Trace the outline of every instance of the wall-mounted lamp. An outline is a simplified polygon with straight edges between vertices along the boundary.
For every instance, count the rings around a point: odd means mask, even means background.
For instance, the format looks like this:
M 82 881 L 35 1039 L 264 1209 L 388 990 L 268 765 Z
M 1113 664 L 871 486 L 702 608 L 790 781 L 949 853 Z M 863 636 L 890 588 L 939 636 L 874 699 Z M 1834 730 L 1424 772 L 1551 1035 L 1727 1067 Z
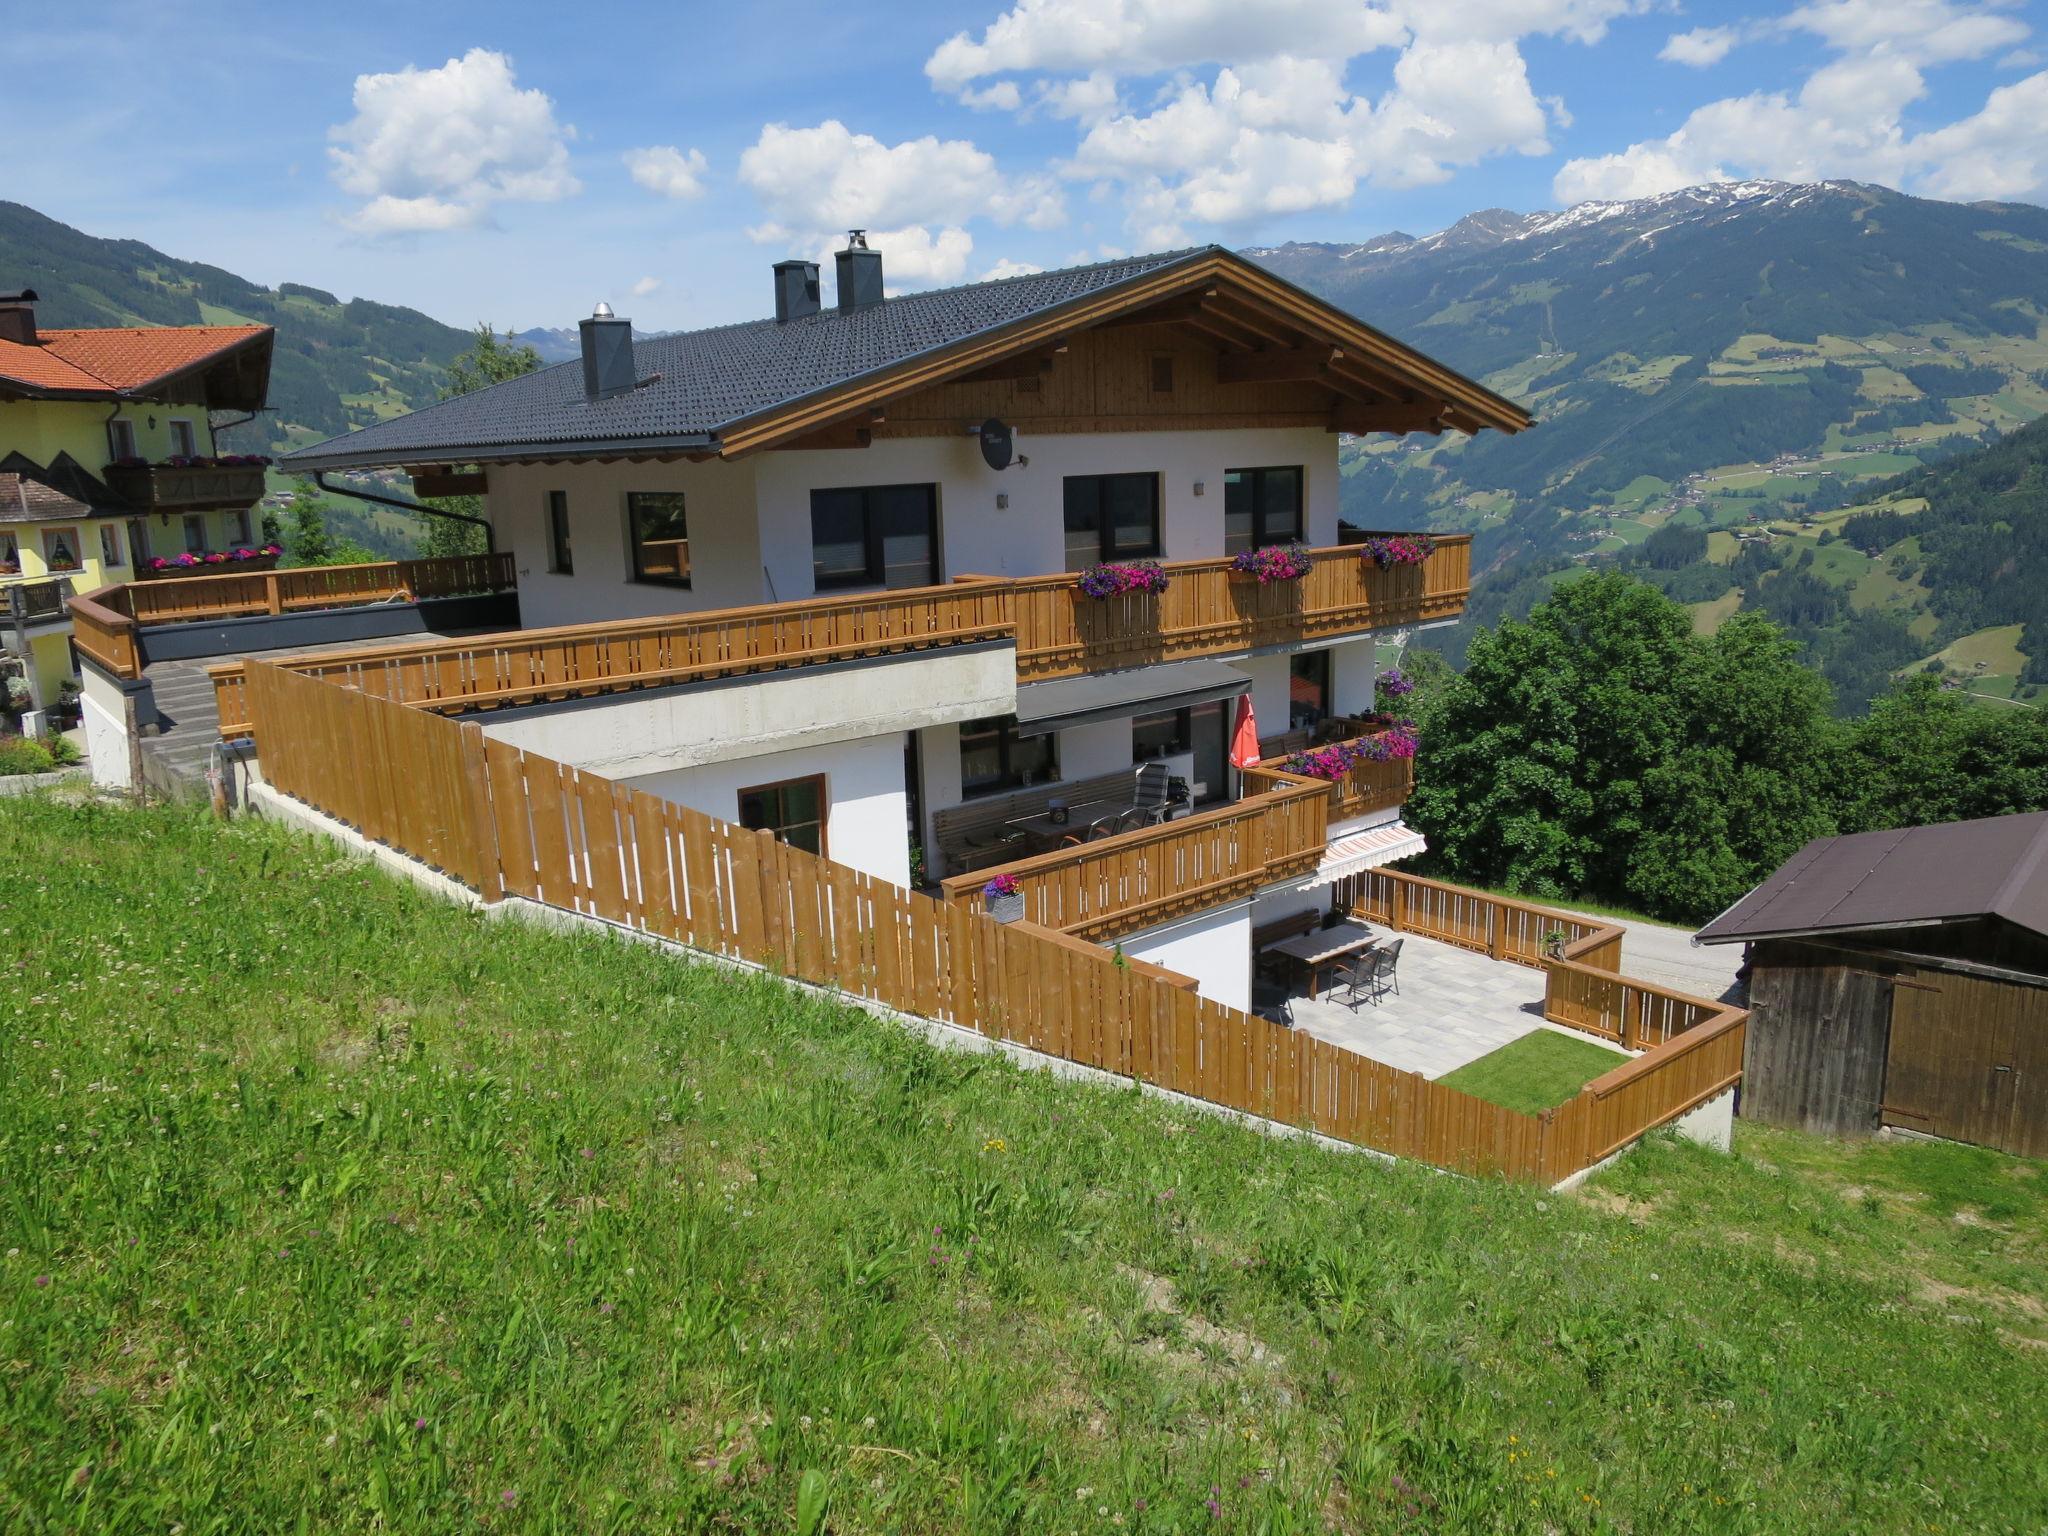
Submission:
M 1205 491 L 1205 486 L 1204 482 L 1198 481 L 1193 483 L 1193 495 L 1198 498 L 1203 496 Z

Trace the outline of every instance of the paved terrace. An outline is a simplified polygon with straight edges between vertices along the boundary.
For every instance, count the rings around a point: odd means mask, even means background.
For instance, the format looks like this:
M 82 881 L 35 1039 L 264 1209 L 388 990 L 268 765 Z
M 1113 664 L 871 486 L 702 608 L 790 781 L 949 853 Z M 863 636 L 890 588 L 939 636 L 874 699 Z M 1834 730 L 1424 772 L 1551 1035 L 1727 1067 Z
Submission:
M 1294 1027 L 1308 1035 L 1433 1080 L 1541 1028 L 1585 1039 L 1597 1039 L 1547 1023 L 1542 1015 L 1546 978 L 1542 971 L 1488 957 L 1412 933 L 1394 935 L 1403 943 L 1398 966 L 1399 995 L 1390 991 L 1376 1004 L 1361 997 L 1354 1009 L 1342 990 L 1313 1001 L 1297 993 L 1287 999 Z M 1274 1019 L 1282 988 L 1261 980 L 1255 992 L 1254 1010 Z

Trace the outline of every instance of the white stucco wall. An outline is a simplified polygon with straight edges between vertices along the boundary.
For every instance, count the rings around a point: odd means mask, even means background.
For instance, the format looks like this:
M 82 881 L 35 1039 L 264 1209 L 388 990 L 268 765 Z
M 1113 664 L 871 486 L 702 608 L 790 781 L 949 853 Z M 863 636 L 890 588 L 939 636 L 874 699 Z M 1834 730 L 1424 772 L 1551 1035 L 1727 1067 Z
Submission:
M 1331 646 L 1331 678 L 1333 713 L 1345 715 L 1365 714 L 1373 709 L 1377 674 L 1377 642 L 1370 637 Z
M 1200 995 L 1242 1010 L 1249 1010 L 1252 974 L 1250 944 L 1252 903 L 1241 902 L 1123 938 L 1120 945 L 1127 956 L 1148 961 L 1196 979 Z
M 1303 465 L 1306 534 L 1312 544 L 1336 543 L 1338 486 L 1336 435 L 1317 429 L 1292 429 L 1017 436 L 1016 453 L 1024 460 L 999 473 L 987 468 L 964 424 L 959 437 L 885 439 L 866 449 L 771 452 L 737 461 L 491 467 L 487 506 L 501 545 L 516 555 L 524 623 L 529 627 L 798 599 L 813 595 L 810 492 L 818 488 L 929 482 L 939 487 L 941 581 L 960 574 L 1031 575 L 1065 569 L 1061 482 L 1068 475 L 1149 471 L 1161 474 L 1161 539 L 1166 559 L 1206 558 L 1223 553 L 1223 474 L 1227 468 Z M 625 530 L 625 496 L 631 490 L 681 490 L 685 495 L 694 579 L 690 589 L 633 584 Z M 568 493 L 575 571 L 570 577 L 550 574 L 546 518 L 547 491 Z
M 528 751 L 617 778 L 725 760 L 757 758 L 764 753 L 895 734 L 937 723 L 1010 713 L 1014 708 L 1014 651 L 1004 645 L 915 652 L 848 665 L 802 668 L 684 688 L 597 698 L 549 708 L 490 715 L 482 721 L 486 735 Z
M 91 777 L 96 786 L 110 790 L 135 791 L 142 787 L 135 779 L 136 753 L 126 725 L 126 692 L 91 663 L 82 661 L 79 670 L 81 686 L 81 721 Z
M 500 548 L 514 552 L 523 626 L 529 628 L 749 605 L 768 599 L 754 514 L 755 460 L 736 461 L 491 466 L 487 507 Z M 626 494 L 631 491 L 683 491 L 694 579 L 690 588 L 634 583 L 626 531 Z M 546 509 L 549 491 L 567 493 L 574 573 L 566 576 L 551 573 Z
M 1289 729 L 1289 699 L 1290 663 L 1288 654 L 1274 653 L 1233 661 L 1230 665 L 1253 678 L 1251 694 L 1258 735 L 1263 738 L 1281 734 Z
M 903 736 L 898 734 L 627 777 L 623 783 L 727 821 L 737 820 L 740 789 L 822 773 L 828 802 L 826 856 L 903 887 L 909 883 Z

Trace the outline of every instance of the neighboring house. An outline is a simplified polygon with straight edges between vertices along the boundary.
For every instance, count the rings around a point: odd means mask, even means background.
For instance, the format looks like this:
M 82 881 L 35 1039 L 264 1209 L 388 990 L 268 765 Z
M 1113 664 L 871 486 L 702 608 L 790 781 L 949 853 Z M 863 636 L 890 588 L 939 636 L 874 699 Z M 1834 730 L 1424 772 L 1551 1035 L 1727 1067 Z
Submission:
M 495 706 L 472 715 L 487 736 L 797 845 L 898 885 L 1010 866 L 1036 846 L 1082 911 L 1044 914 L 1054 927 L 1196 976 L 1207 996 L 1247 1005 L 1252 921 L 1326 902 L 1330 880 L 1422 848 L 1398 819 L 1410 763 L 1374 761 L 1330 792 L 1229 766 L 1228 739 L 1246 697 L 1271 755 L 1323 734 L 1375 734 L 1376 634 L 1458 618 L 1469 586 L 1469 539 L 1412 544 L 1389 566 L 1339 536 L 1339 434 L 1522 430 L 1532 419 L 1516 405 L 1227 251 L 1212 246 L 885 299 L 881 255 L 856 238 L 836 256 L 838 304 L 822 307 L 815 263 L 775 264 L 772 318 L 642 341 L 606 309 L 582 323 L 582 357 L 296 452 L 294 471 L 407 471 L 423 494 L 479 494 L 517 585 L 521 632 L 465 638 L 427 661 L 376 661 L 376 686 Z M 1147 841 L 1138 862 L 1067 881 L 1055 872 L 1087 826 L 1019 828 L 1057 799 L 1130 804 L 1136 766 L 1159 761 L 1197 813 L 1180 842 Z M 1163 562 L 1165 592 L 1090 596 L 1078 576 L 1102 563 Z M 1235 554 L 1298 542 L 1311 547 L 1302 579 L 1265 584 L 1230 569 Z M 1084 844 L 1112 862 L 1132 840 Z
M 1700 931 L 1698 943 L 1749 945 L 1750 1010 L 1741 1111 L 1746 1117 L 1838 1134 L 1869 1134 L 1884 1125 L 2036 1156 L 2048 1155 L 2048 811 L 1815 840 L 1762 885 Z
M 263 490 L 261 463 L 216 463 L 212 412 L 261 410 L 265 400 L 274 332 L 267 326 L 227 326 L 38 330 L 33 291 L 0 294 L 0 644 L 24 663 L 33 708 L 55 705 L 64 682 L 78 676 L 65 598 L 147 574 L 149 561 L 252 548 L 259 542 L 251 511 Z

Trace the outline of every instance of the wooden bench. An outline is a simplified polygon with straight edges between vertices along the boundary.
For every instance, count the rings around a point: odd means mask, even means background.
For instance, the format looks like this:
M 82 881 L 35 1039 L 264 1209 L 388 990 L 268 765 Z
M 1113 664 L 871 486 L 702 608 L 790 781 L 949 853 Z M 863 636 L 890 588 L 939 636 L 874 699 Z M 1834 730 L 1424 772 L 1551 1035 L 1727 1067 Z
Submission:
M 1251 940 L 1254 973 L 1263 971 L 1281 957 L 1268 957 L 1266 953 L 1273 945 L 1316 930 L 1324 920 L 1322 910 L 1311 908 L 1254 927 Z
M 1045 785 L 977 798 L 934 812 L 930 821 L 940 867 L 930 872 L 934 878 L 1014 862 L 1032 851 L 1007 823 L 1016 818 L 1045 811 L 1052 798 L 1063 798 L 1071 804 L 1120 796 L 1129 801 L 1135 794 L 1135 768 L 1089 778 Z

